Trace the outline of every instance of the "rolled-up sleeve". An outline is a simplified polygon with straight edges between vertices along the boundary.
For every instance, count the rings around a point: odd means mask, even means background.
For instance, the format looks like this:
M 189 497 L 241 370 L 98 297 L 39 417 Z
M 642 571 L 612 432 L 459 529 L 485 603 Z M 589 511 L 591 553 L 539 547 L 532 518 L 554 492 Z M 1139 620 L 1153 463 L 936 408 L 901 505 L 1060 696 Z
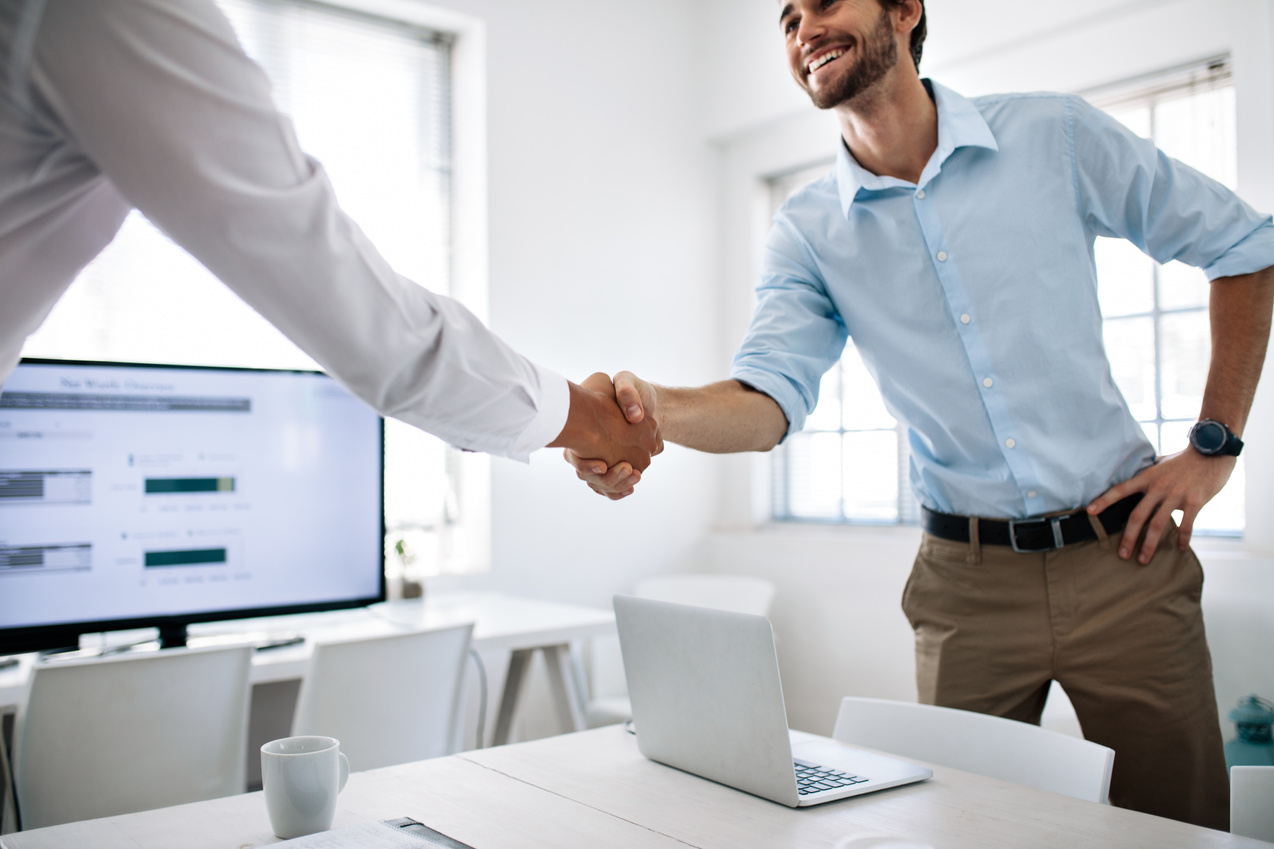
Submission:
M 523 460 L 562 431 L 569 407 L 567 381 L 516 353 L 461 304 L 398 275 L 343 210 L 321 165 L 300 150 L 291 123 L 276 110 L 265 74 L 243 52 L 228 21 L 210 0 L 96 0 L 91 3 L 48 3 L 39 31 L 29 75 L 35 110 L 103 173 L 123 196 L 345 386 L 384 415 L 396 417 L 460 447 Z
M 731 377 L 769 395 L 781 407 L 789 422 L 788 435 L 800 430 L 817 403 L 822 375 L 837 362 L 846 345 L 847 333 L 798 231 L 780 210 L 770 231 L 764 251 L 762 278 L 757 290 L 758 302 L 749 329 L 734 357 Z
M 1261 215 L 1224 185 L 1159 151 L 1151 141 L 1139 137 L 1111 117 L 1076 96 L 1069 99 L 1075 186 L 1080 210 L 1090 231 L 1096 235 L 1126 238 L 1159 263 L 1178 261 L 1203 269 L 1210 280 L 1255 272 L 1274 265 L 1274 223 L 1269 215 Z

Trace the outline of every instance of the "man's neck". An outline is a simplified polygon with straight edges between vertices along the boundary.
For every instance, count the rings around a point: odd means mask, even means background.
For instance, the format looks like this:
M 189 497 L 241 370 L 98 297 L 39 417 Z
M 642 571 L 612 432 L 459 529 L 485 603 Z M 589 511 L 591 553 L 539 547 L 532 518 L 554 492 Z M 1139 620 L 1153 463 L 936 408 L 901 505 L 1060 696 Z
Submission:
M 893 177 L 916 184 L 938 144 L 938 128 L 936 105 L 913 68 L 906 72 L 890 74 L 877 85 L 853 100 L 835 108 L 843 138 L 849 150 L 861 166 L 876 175 Z

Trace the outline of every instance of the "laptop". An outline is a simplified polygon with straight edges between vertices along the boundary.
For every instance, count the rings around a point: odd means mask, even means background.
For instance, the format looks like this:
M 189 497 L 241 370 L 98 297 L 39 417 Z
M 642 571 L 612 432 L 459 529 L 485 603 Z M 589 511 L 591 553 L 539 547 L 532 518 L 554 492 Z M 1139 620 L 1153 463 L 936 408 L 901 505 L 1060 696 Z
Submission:
M 772 629 L 766 617 L 619 595 L 613 600 L 639 750 L 649 759 L 791 807 L 811 805 L 929 779 L 933 773 L 924 767 L 845 745 L 829 738 L 789 731 Z

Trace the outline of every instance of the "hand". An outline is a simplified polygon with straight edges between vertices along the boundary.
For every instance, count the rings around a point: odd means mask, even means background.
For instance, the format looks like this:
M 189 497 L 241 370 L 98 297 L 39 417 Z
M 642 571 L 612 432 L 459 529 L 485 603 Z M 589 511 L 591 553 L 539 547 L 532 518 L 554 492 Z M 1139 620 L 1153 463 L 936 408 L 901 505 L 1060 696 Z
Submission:
M 586 483 L 596 492 L 613 500 L 618 500 L 632 494 L 636 485 L 641 479 L 641 469 L 635 468 L 630 463 L 621 462 L 611 466 L 599 458 L 585 458 L 568 447 L 564 452 L 564 457 L 576 470 L 578 477 Z M 620 372 L 614 377 L 613 390 L 616 403 L 622 409 L 627 421 L 635 425 L 647 419 L 657 420 L 657 401 L 654 387 L 629 372 Z M 592 375 L 585 384 L 592 386 L 590 382 L 599 375 Z
M 1138 561 L 1143 564 L 1149 563 L 1162 536 L 1169 527 L 1173 510 L 1181 510 L 1183 514 L 1177 546 L 1183 551 L 1188 548 L 1195 519 L 1199 510 L 1219 492 L 1228 480 L 1236 464 L 1236 458 L 1227 456 L 1204 457 L 1191 447 L 1177 454 L 1165 458 L 1123 483 L 1113 487 L 1088 506 L 1088 513 L 1095 515 L 1127 496 L 1140 492 L 1145 496 L 1131 514 L 1119 545 L 1119 556 L 1124 559 L 1132 557 L 1144 528 L 1145 538 L 1141 545 Z
M 610 377 L 601 373 L 594 373 L 579 384 L 570 384 L 571 399 L 567 425 L 550 446 L 563 447 L 576 456 L 594 457 L 605 469 L 614 466 L 627 469 L 627 473 L 640 472 L 649 466 L 652 457 L 664 449 L 656 417 L 652 414 L 639 416 L 631 423 L 620 408 Z

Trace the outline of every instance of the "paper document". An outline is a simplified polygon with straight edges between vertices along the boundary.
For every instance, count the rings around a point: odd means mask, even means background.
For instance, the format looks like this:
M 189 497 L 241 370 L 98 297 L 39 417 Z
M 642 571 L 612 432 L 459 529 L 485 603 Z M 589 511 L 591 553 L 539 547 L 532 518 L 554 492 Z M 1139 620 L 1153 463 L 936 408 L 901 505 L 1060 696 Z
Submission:
M 405 818 L 397 820 L 367 823 L 309 835 L 275 844 L 293 849 L 421 849 L 426 846 L 438 849 L 473 849 L 466 844 L 460 843 L 413 820 Z

